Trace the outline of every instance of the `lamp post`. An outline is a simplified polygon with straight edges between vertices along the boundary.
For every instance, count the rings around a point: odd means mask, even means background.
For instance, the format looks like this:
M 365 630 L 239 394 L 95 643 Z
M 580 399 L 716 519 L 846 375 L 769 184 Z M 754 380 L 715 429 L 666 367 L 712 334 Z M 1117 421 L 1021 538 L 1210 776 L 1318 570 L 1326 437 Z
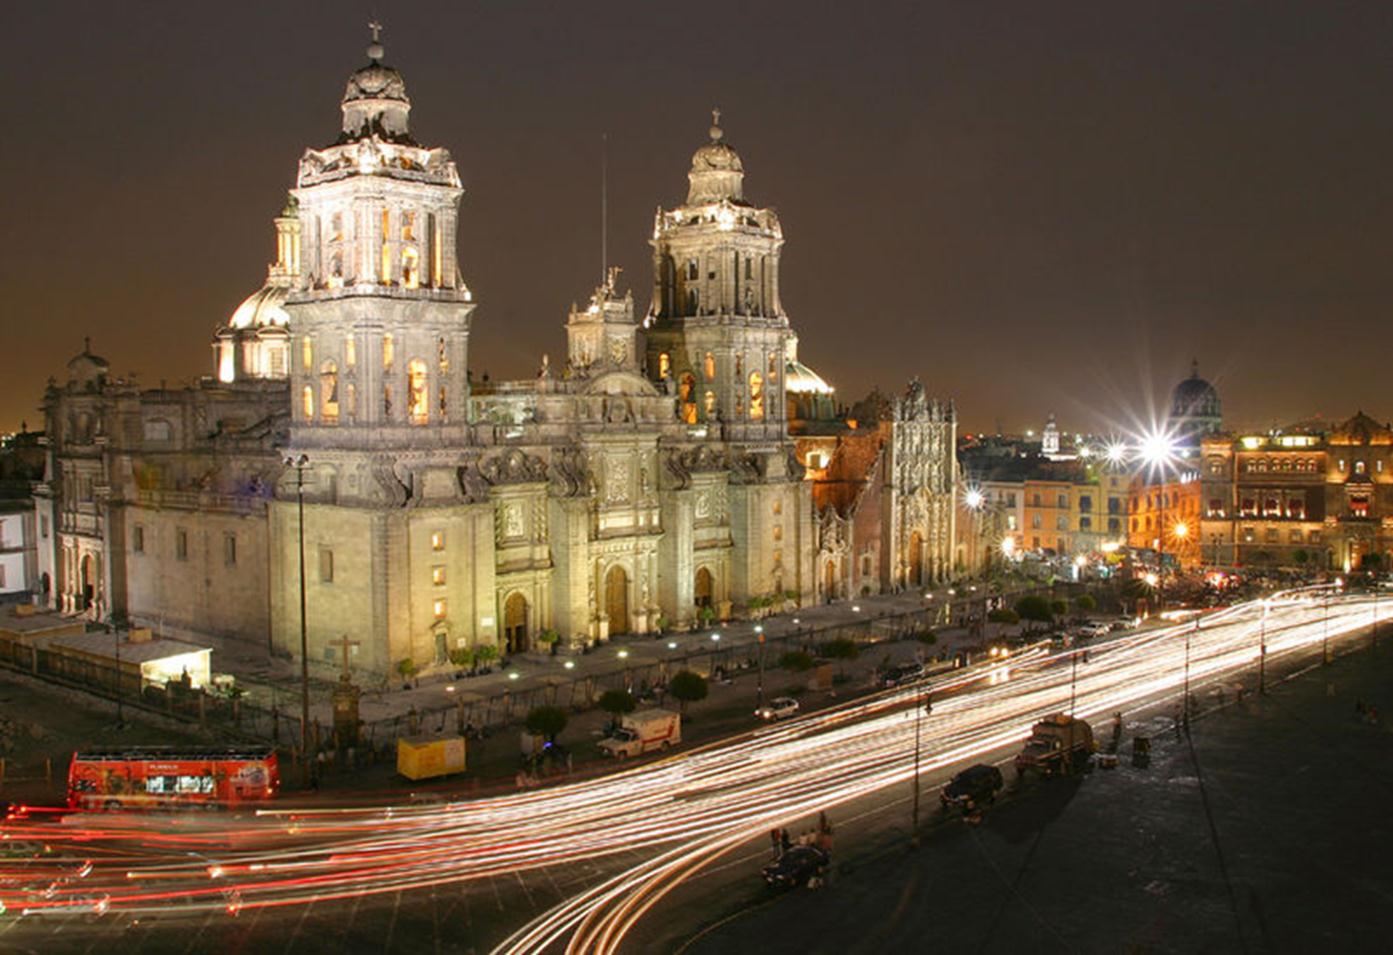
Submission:
M 1157 540 L 1159 588 L 1157 594 L 1158 613 L 1164 609 L 1164 550 L 1166 502 L 1166 475 L 1176 464 L 1178 447 L 1174 433 L 1162 428 L 1154 428 L 1141 438 L 1139 445 L 1139 455 L 1152 476 L 1160 474 L 1160 514 Z
M 972 521 L 970 536 L 972 548 L 969 562 L 969 566 L 976 568 L 981 550 L 980 542 L 981 530 L 981 514 L 984 503 L 984 496 L 982 491 L 975 487 L 971 487 L 964 493 L 964 503 L 971 513 Z M 985 577 L 986 562 L 984 558 L 980 570 L 981 575 Z
M 1262 604 L 1262 612 L 1260 620 L 1260 643 L 1258 685 L 1259 693 L 1265 695 L 1266 691 L 1265 676 L 1265 658 L 1267 652 L 1265 638 L 1265 634 L 1268 606 L 1269 606 L 1265 597 Z
M 309 464 L 308 456 L 302 454 L 294 457 L 286 457 L 283 464 L 296 469 L 299 591 L 299 611 L 301 666 L 301 734 L 300 743 L 303 781 L 308 785 L 310 760 L 308 752 L 309 702 L 307 632 L 306 597 L 306 574 L 303 483 L 304 470 Z
M 922 699 L 915 709 L 914 761 L 911 844 L 917 848 L 920 843 L 919 823 L 920 813 L 920 773 L 921 751 L 921 727 L 922 717 L 931 711 L 931 704 L 928 690 L 925 688 Z
M 758 650 L 757 706 L 757 708 L 762 708 L 764 704 L 764 667 L 765 635 L 762 625 L 757 625 L 753 628 L 757 636 Z

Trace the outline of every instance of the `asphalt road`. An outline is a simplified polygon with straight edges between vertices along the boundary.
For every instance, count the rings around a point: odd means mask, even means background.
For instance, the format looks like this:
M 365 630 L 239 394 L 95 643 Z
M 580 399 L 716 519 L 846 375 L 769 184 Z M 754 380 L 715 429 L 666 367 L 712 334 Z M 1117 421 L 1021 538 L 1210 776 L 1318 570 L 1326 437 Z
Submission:
M 175 888 L 160 914 L 67 912 L 0 922 L 0 950 L 58 952 L 327 951 L 481 951 L 498 942 L 507 930 L 553 909 L 609 876 L 654 858 L 651 846 L 611 853 L 558 856 L 556 865 L 533 868 L 513 867 L 469 881 L 430 885 L 420 876 L 433 870 L 430 864 L 413 863 L 414 890 L 309 902 L 303 894 L 294 905 L 242 908 L 242 898 L 229 882 L 225 907 L 192 911 L 180 901 L 185 881 L 170 882 Z M 700 875 L 675 881 L 631 931 L 626 951 L 668 951 L 690 936 L 694 925 L 745 907 L 758 896 L 757 871 L 765 850 L 761 842 L 736 840 Z M 876 868 L 894 856 L 862 865 L 857 860 L 887 844 L 905 841 L 907 785 L 895 784 L 849 800 L 835 811 L 840 875 L 835 885 L 819 894 L 794 894 L 767 909 L 777 913 L 802 904 L 838 912 L 850 927 L 868 926 L 861 904 L 828 905 L 829 895 L 869 884 L 872 899 L 887 895 L 886 882 L 875 878 Z M 1001 821 L 1030 808 L 1063 818 L 1084 795 L 1128 779 L 1128 770 L 1095 773 L 1080 785 L 1068 782 L 1025 794 L 1015 804 L 999 808 L 972 838 L 987 841 Z M 737 920 L 720 927 L 697 944 L 726 946 L 702 950 L 733 950 L 746 939 L 759 938 L 759 951 L 807 951 L 794 932 L 746 931 Z M 150 859 L 166 863 L 174 850 L 164 847 L 156 854 L 133 844 L 143 836 L 138 828 L 126 843 L 111 839 L 101 850 L 125 854 L 146 880 L 162 878 Z M 514 804 L 530 816 L 509 822 L 518 834 L 555 824 L 545 797 Z M 616 822 L 623 821 L 627 793 L 620 790 L 602 793 Z M 127 861 L 103 858 L 98 860 L 110 891 L 119 892 L 111 879 Z M 893 772 L 903 774 L 903 723 L 896 728 Z M 828 933 L 813 941 L 828 951 L 846 949 Z M 795 798 L 778 808 L 796 827 Z M 1002 836 L 1008 846 L 1030 841 L 1028 820 L 1021 840 Z M 926 805 L 933 805 L 933 778 L 925 777 Z M 680 821 L 669 807 L 657 816 L 674 824 Z M 1035 837 L 1027 861 L 1037 859 L 1041 838 Z M 238 883 L 250 895 L 257 890 L 251 879 Z M 481 837 L 460 847 L 494 844 Z M 846 772 L 862 771 L 855 760 L 846 763 Z M 1001 689 L 996 696 L 1010 702 L 1014 694 Z M 1058 700 L 1058 674 L 1049 691 Z M 1100 669 L 1098 693 L 1108 689 Z M 890 925 L 910 924 L 907 917 L 888 921 Z M 1172 659 L 1179 648 L 1173 644 L 1164 652 Z M 966 711 L 958 720 L 966 728 L 971 722 Z M 748 932 L 722 939 L 720 932 Z M 402 877 L 384 870 L 382 879 Z M 147 836 L 165 827 L 146 827 Z M 928 906 L 942 915 L 942 904 Z M 196 871 L 203 860 L 191 860 Z

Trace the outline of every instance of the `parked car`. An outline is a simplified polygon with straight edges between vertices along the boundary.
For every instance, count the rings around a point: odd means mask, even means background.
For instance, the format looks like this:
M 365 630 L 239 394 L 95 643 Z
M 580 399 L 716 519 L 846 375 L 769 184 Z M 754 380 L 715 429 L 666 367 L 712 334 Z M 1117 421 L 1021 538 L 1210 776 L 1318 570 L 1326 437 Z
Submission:
M 754 712 L 756 717 L 768 721 L 776 721 L 795 716 L 799 710 L 799 702 L 791 697 L 778 697 L 769 701 Z
M 976 764 L 958 773 L 940 792 L 940 798 L 944 807 L 959 807 L 966 813 L 994 801 L 996 793 L 1003 788 L 1004 780 L 998 767 L 987 764 Z
M 1104 637 L 1108 635 L 1113 629 L 1110 624 L 1099 621 L 1090 621 L 1081 625 L 1078 629 L 1079 636 L 1086 639 L 1091 639 Z
M 777 860 L 764 866 L 762 872 L 765 883 L 771 888 L 790 889 L 805 885 L 823 872 L 830 862 L 830 854 L 818 846 L 810 845 L 795 845 L 782 853 Z
M 915 662 L 909 662 L 888 667 L 883 673 L 881 680 L 882 686 L 889 688 L 901 686 L 915 681 L 923 677 L 924 671 L 922 664 Z

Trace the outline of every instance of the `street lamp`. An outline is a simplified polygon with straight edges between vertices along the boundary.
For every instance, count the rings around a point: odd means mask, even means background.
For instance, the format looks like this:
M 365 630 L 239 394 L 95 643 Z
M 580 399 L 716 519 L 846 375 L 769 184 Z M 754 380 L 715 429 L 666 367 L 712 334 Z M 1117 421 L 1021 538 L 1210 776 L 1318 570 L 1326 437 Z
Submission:
M 310 759 L 308 752 L 309 705 L 306 597 L 306 572 L 303 484 L 304 469 L 309 465 L 308 456 L 303 454 L 296 456 L 287 456 L 284 460 L 285 466 L 295 468 L 296 472 L 299 588 L 299 608 L 301 667 L 301 744 L 302 778 L 308 784 Z
M 1162 428 L 1153 428 L 1141 437 L 1137 453 L 1152 477 L 1160 475 L 1160 505 L 1159 528 L 1157 537 L 1158 569 L 1161 584 L 1157 594 L 1157 606 L 1158 612 L 1164 609 L 1164 548 L 1166 529 L 1165 521 L 1166 503 L 1166 476 L 1175 466 L 1178 460 L 1178 444 L 1172 431 Z
M 972 528 L 970 537 L 972 548 L 969 565 L 975 569 L 979 558 L 981 529 L 981 515 L 985 499 L 982 491 L 975 487 L 969 487 L 964 495 L 964 503 L 972 515 Z M 980 570 L 985 575 L 985 559 Z

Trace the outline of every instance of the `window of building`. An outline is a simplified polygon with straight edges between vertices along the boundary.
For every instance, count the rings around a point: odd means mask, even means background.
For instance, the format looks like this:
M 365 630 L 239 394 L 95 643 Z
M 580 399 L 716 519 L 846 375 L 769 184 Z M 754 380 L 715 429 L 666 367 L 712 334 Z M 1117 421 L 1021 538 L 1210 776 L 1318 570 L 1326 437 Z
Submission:
M 872 557 L 869 555 L 864 555 L 862 559 L 862 576 L 870 576 L 872 572 Z
M 658 377 L 663 380 L 670 376 L 671 369 L 671 359 L 669 353 L 664 352 L 659 354 L 658 359 Z
M 716 412 L 716 397 L 713 391 L 706 391 L 704 395 L 704 411 L 705 417 L 709 420 L 713 418 Z
M 144 553 L 145 546 L 144 537 L 144 529 L 143 525 L 137 524 L 133 527 L 132 534 L 132 551 L 135 553 Z
M 1007 530 L 1014 531 L 1018 529 L 1017 524 L 1017 518 L 1015 514 L 1007 515 Z
M 735 375 L 737 379 L 743 376 L 743 367 L 744 363 L 743 358 L 743 353 L 737 353 L 734 358 L 735 364 Z
M 1081 516 L 1079 520 L 1079 529 L 1086 532 L 1092 529 L 1091 517 L 1087 516 Z
M 1059 493 L 1056 498 L 1056 508 L 1067 510 L 1069 506 L 1069 500 L 1068 495 L 1064 493 Z
M 1241 503 L 1240 514 L 1245 517 L 1249 517 L 1256 516 L 1256 501 L 1252 498 L 1243 498 Z
M 687 263 L 686 277 L 690 281 L 696 281 L 699 277 L 699 263 L 697 259 L 691 257 Z
M 1032 529 L 1040 529 L 1042 525 L 1042 519 L 1040 514 L 1036 513 L 1031 515 L 1031 525 Z
M 1305 519 L 1305 501 L 1301 499 L 1292 499 L 1287 501 L 1287 517 L 1300 520 Z
M 1263 512 L 1263 516 L 1268 517 L 1277 517 L 1281 516 L 1281 512 L 1278 500 L 1274 497 L 1269 497 L 1264 500 Z
M 344 356 L 346 367 L 351 368 L 356 365 L 356 338 L 352 335 L 345 336 L 344 349 Z
M 188 559 L 188 537 L 186 529 L 182 528 L 176 529 L 175 550 L 177 560 L 184 561 Z
M 770 354 L 768 360 L 767 377 L 771 382 L 775 380 L 778 369 L 778 354 Z
M 1016 492 L 1012 491 L 1013 492 L 1007 492 L 1006 497 L 1006 506 L 1014 509 L 1017 505 Z
M 427 385 L 427 367 L 425 362 L 419 359 L 413 359 L 408 364 L 408 383 L 409 393 L 408 414 L 412 424 L 421 425 L 428 423 L 429 403 Z
M 1109 497 L 1107 505 L 1107 513 L 1115 515 L 1121 513 L 1121 500 L 1116 497 Z
M 759 371 L 750 373 L 749 380 L 749 412 L 751 420 L 762 420 L 764 415 L 763 378 Z
M 415 236 L 414 229 L 416 221 L 416 213 L 413 211 L 404 211 L 400 213 L 401 233 L 401 239 L 408 242 L 415 241 Z
M 402 285 L 408 289 L 415 289 L 419 287 L 419 254 L 415 248 L 411 246 L 402 248 L 401 257 L 401 277 Z
M 1384 461 L 1380 459 L 1381 460 L 1376 461 L 1375 469 L 1377 473 L 1383 473 L 1384 469 Z
M 307 335 L 302 338 L 302 366 L 305 371 L 310 371 L 313 366 L 313 348 L 312 339 Z
M 1039 550 L 1041 545 L 1039 536 L 1032 537 L 1032 549 Z
M 1083 512 L 1092 512 L 1092 500 L 1090 495 L 1082 495 L 1079 499 L 1079 510 Z
M 325 361 L 321 368 L 321 382 L 320 393 L 322 417 L 326 422 L 332 423 L 337 421 L 339 413 L 338 378 L 337 367 L 333 361 Z
M 320 547 L 318 551 L 318 560 L 319 578 L 321 582 L 329 583 L 334 581 L 334 557 L 333 552 L 330 548 L 324 547 Z
M 1308 536 L 1308 542 L 1313 543 L 1319 543 L 1321 540 L 1321 531 L 1311 531 Z
M 1068 530 L 1068 518 L 1064 515 L 1059 515 L 1056 519 L 1056 530 L 1063 531 Z
M 302 390 L 302 413 L 305 420 L 312 420 L 314 415 L 314 393 L 313 388 L 309 385 L 305 385 Z
M 385 419 L 390 420 L 392 416 L 393 408 L 393 393 L 391 384 L 384 384 L 382 393 L 383 399 L 383 415 Z
M 695 376 L 687 372 L 680 376 L 678 384 L 678 390 L 682 419 L 686 424 L 696 424 L 696 404 L 694 399 L 695 389 Z
M 444 565 L 436 565 L 432 567 L 432 584 L 440 587 L 446 583 L 446 569 Z
M 1354 475 L 1366 475 L 1366 462 L 1362 460 L 1354 462 Z
M 1289 537 L 1290 542 L 1298 544 L 1302 542 L 1303 538 L 1303 533 L 1299 530 L 1291 530 Z
M 748 280 L 752 279 L 753 261 L 753 256 L 746 256 L 744 260 L 744 278 Z
M 1360 494 L 1350 496 L 1349 503 L 1350 513 L 1352 517 L 1361 518 L 1365 518 L 1369 516 L 1369 499 L 1367 495 Z
M 1279 541 L 1279 532 L 1277 528 L 1267 528 L 1265 537 L 1267 543 L 1275 543 Z
M 1115 534 L 1120 533 L 1120 519 L 1116 518 L 1109 518 L 1107 523 L 1108 533 L 1111 534 Z
M 1042 506 L 1042 501 L 1040 493 L 1034 493 L 1032 496 L 1032 506 L 1037 508 Z
M 1337 470 L 1343 473 L 1346 469 L 1346 463 L 1344 459 L 1338 459 L 1337 464 Z
M 1253 527 L 1249 526 L 1242 527 L 1242 536 L 1245 543 L 1253 543 L 1255 540 L 1255 531 Z
M 235 566 L 237 562 L 237 541 L 234 533 L 228 533 L 224 534 L 223 547 L 224 565 L 230 567 Z
M 1224 517 L 1222 499 L 1217 498 L 1209 499 L 1207 516 L 1214 517 Z
M 347 414 L 351 417 L 356 417 L 356 387 L 353 382 L 349 382 L 346 386 L 345 395 L 345 402 L 347 410 Z
M 394 338 L 392 334 L 388 333 L 383 335 L 382 344 L 382 362 L 384 370 L 389 370 L 393 367 L 395 354 L 394 343 Z
M 438 621 L 446 618 L 447 614 L 447 601 L 443 598 L 438 598 L 433 601 L 432 610 L 434 619 Z
M 445 550 L 445 535 L 443 531 L 438 530 L 431 533 L 430 539 L 431 545 L 431 549 L 438 552 Z

